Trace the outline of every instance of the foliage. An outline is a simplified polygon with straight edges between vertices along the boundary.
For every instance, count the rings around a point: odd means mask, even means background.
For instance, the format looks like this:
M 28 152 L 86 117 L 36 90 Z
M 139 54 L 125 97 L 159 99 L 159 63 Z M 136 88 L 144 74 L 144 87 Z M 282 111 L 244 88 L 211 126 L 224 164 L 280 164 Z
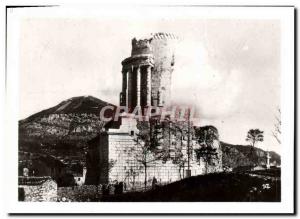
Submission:
M 256 143 L 260 141 L 262 142 L 264 139 L 263 132 L 264 134 L 264 132 L 258 129 L 250 129 L 247 134 L 246 141 L 250 142 L 250 143 L 254 148 L 255 144 Z
M 125 181 L 127 178 L 129 182 L 132 183 L 133 188 L 135 186 L 136 178 L 139 174 L 139 170 L 138 172 L 134 167 L 130 167 L 126 172 L 126 176 Z
M 177 149 L 175 157 L 173 161 L 173 163 L 177 165 L 178 166 L 178 170 L 180 175 L 180 178 L 182 178 L 181 171 L 184 167 L 187 161 L 188 160 L 184 157 L 182 152 L 178 150 Z
M 135 159 L 144 166 L 145 176 L 144 183 L 146 189 L 147 183 L 147 169 L 149 164 L 157 160 L 162 158 L 163 153 L 157 150 L 158 145 L 159 147 L 160 141 L 160 137 L 158 136 L 160 125 L 154 120 L 150 120 L 149 122 L 145 121 L 138 121 L 137 127 L 139 130 L 134 139 L 135 143 L 136 143 L 137 147 L 135 151 Z
M 210 147 L 201 147 L 197 149 L 195 149 L 196 157 L 199 162 L 201 158 L 204 160 L 205 164 L 205 172 L 207 175 L 208 169 L 208 165 L 213 159 L 217 158 L 217 155 L 216 148 L 213 148 L 209 146 Z
M 201 158 L 203 158 L 205 161 L 210 162 L 210 160 L 216 157 L 217 155 L 216 149 L 211 147 L 201 147 L 197 149 L 195 149 L 197 161 L 198 160 Z
M 254 160 L 254 155 L 253 155 L 255 144 L 258 142 L 262 142 L 264 140 L 263 131 L 262 131 L 258 129 L 250 129 L 247 134 L 246 141 L 250 142 L 251 146 L 252 146 L 250 152 L 251 157 L 253 162 L 257 165 L 258 160 Z
M 195 128 L 195 135 L 200 146 L 213 147 L 214 140 L 218 140 L 219 138 L 218 132 L 216 128 L 213 126 L 205 126 L 203 127 Z
M 207 174 L 208 170 L 208 164 L 209 164 L 213 163 L 211 162 L 212 160 L 217 158 L 217 152 L 215 147 L 214 149 L 214 141 L 219 139 L 218 133 L 217 129 L 213 126 L 205 126 L 203 127 L 195 128 L 195 135 L 196 139 L 200 146 L 200 148 L 195 149 L 196 157 L 199 162 L 201 158 L 202 158 L 205 163 L 205 171 Z

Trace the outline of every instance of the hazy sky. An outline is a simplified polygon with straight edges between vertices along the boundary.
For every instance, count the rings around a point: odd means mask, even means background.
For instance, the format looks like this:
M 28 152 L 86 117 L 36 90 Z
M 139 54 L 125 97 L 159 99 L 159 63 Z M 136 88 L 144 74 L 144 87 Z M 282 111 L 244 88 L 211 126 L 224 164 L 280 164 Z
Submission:
M 200 125 L 214 125 L 218 128 L 221 140 L 232 144 L 245 144 L 245 138 L 248 130 L 252 128 L 259 128 L 265 132 L 265 140 L 260 146 L 265 149 L 280 150 L 271 134 L 275 120 L 276 109 L 280 104 L 280 23 L 275 20 L 228 20 L 180 19 L 172 20 L 168 19 L 141 21 L 126 19 L 72 19 L 45 19 L 26 19 L 22 21 L 20 40 L 20 120 L 30 115 L 46 108 L 51 107 L 66 99 L 76 96 L 91 95 L 108 102 L 118 104 L 121 87 L 121 61 L 131 54 L 131 38 L 158 32 L 172 32 L 182 39 L 178 46 L 175 61 L 175 70 L 173 74 L 172 89 L 172 97 L 174 102 L 181 103 L 195 103 L 200 113 Z

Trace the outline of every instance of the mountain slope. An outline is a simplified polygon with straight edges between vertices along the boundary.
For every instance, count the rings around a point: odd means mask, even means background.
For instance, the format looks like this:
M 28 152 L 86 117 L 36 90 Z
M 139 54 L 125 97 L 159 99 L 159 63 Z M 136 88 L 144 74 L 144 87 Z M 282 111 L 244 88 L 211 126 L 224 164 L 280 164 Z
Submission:
M 89 135 L 92 134 L 97 133 L 99 129 L 103 124 L 99 117 L 100 111 L 103 107 L 110 105 L 113 106 L 113 105 L 91 96 L 81 96 L 68 99 L 53 107 L 42 111 L 31 116 L 19 122 L 19 132 L 20 136 L 24 137 L 28 137 L 44 139 L 46 138 L 65 139 L 70 140 L 74 139 L 86 138 L 90 138 Z
M 100 110 L 104 107 L 109 105 L 114 107 L 116 106 L 91 96 L 80 96 L 78 97 L 74 97 L 64 101 L 55 106 L 37 113 L 23 120 L 19 121 L 19 150 L 37 153 L 44 153 L 54 156 L 67 163 L 73 160 L 81 163 L 85 163 L 85 154 L 87 146 L 87 141 L 95 137 L 101 128 L 105 123 L 100 118 Z
M 254 151 L 252 156 L 251 153 L 251 146 L 247 145 L 234 145 L 223 142 L 220 142 L 221 144 L 223 155 L 223 166 L 234 168 L 241 166 L 249 166 L 258 164 L 261 165 L 266 165 L 266 162 L 267 152 L 259 148 L 254 147 Z M 280 164 L 280 155 L 272 151 L 270 153 L 270 163 L 273 163 Z

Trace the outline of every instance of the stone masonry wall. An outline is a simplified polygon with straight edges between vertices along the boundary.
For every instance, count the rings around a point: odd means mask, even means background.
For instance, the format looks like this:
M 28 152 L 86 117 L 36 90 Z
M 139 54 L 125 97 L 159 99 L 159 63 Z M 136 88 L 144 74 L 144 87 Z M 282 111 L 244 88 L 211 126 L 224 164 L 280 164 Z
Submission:
M 47 181 L 41 185 L 34 185 L 36 186 L 28 185 L 19 185 L 19 188 L 23 188 L 24 190 L 25 201 L 34 202 L 41 202 L 45 201 L 49 202 L 53 202 L 57 201 L 57 184 L 53 181 L 52 180 L 50 181 L 51 180 Z
M 108 134 L 109 148 L 109 161 L 114 160 L 113 165 L 109 172 L 109 182 L 112 182 L 116 180 L 125 182 L 128 189 L 135 187 L 144 186 L 145 170 L 141 162 L 138 161 L 141 155 L 139 145 L 134 141 L 134 137 L 138 130 L 136 127 L 136 120 L 128 118 L 122 118 L 122 124 L 119 129 L 110 129 Z M 175 163 L 173 158 L 172 148 L 170 148 L 171 159 L 164 160 L 157 160 L 148 164 L 147 171 L 147 183 L 150 187 L 153 177 L 157 179 L 158 183 L 167 183 L 179 180 L 185 177 L 185 171 L 187 168 L 187 164 L 183 167 Z M 193 175 L 200 175 L 205 173 L 205 163 L 201 160 L 197 161 L 196 155 L 192 150 L 190 166 L 192 176 Z M 186 151 L 187 143 L 185 139 L 182 143 L 182 152 L 184 157 L 187 161 L 187 155 Z M 213 172 L 216 170 L 210 169 L 206 172 Z M 195 140 L 190 144 L 196 145 Z
M 112 182 L 116 180 L 125 182 L 128 189 L 135 187 L 139 187 L 144 185 L 145 174 L 145 170 L 143 164 L 137 160 L 141 159 L 140 147 L 134 140 L 134 135 L 139 131 L 136 127 L 136 120 L 128 118 L 123 118 L 122 122 L 122 126 L 118 129 L 114 130 L 113 129 L 109 130 L 109 160 L 113 160 L 114 164 L 109 173 L 109 181 Z M 153 177 L 157 179 L 159 183 L 166 183 L 171 181 L 175 181 L 180 179 L 179 167 L 170 161 L 164 162 L 162 160 L 158 160 L 147 165 L 147 178 L 148 180 L 147 184 L 151 185 Z
M 99 183 L 102 184 L 108 183 L 109 162 L 109 144 L 108 137 L 109 137 L 105 131 L 104 133 L 100 133 L 100 149 L 99 153 L 100 163 L 100 170 L 99 168 L 100 174 Z

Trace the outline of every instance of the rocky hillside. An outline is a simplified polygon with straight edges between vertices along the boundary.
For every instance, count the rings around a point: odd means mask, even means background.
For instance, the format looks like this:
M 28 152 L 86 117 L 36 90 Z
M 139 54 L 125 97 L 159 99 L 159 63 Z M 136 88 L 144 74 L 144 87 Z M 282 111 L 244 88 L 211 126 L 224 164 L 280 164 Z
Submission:
M 42 111 L 31 116 L 19 122 L 19 134 L 23 137 L 29 137 L 43 139 L 50 137 L 50 138 L 61 139 L 73 139 L 90 138 L 90 135 L 96 133 L 103 124 L 100 120 L 99 115 L 102 108 L 108 105 L 112 105 L 99 99 L 95 98 L 91 96 L 81 96 L 68 99 L 53 107 Z
M 267 152 L 259 148 L 254 148 L 253 156 L 251 153 L 251 146 L 245 145 L 234 145 L 223 142 L 221 142 L 221 144 L 223 155 L 223 166 L 234 168 L 244 166 L 249 166 L 258 164 L 261 165 L 266 165 L 266 162 Z M 276 164 L 280 165 L 281 160 L 280 159 L 280 155 L 272 151 L 270 153 L 270 163 Z
M 27 151 L 37 153 L 45 153 L 54 156 L 67 163 L 76 160 L 85 163 L 85 153 L 87 146 L 87 141 L 96 136 L 100 129 L 104 124 L 100 119 L 100 110 L 107 105 L 113 105 L 91 96 L 80 96 L 68 99 L 51 108 L 44 110 L 29 117 L 23 120 L 19 121 L 19 147 L 20 151 Z

